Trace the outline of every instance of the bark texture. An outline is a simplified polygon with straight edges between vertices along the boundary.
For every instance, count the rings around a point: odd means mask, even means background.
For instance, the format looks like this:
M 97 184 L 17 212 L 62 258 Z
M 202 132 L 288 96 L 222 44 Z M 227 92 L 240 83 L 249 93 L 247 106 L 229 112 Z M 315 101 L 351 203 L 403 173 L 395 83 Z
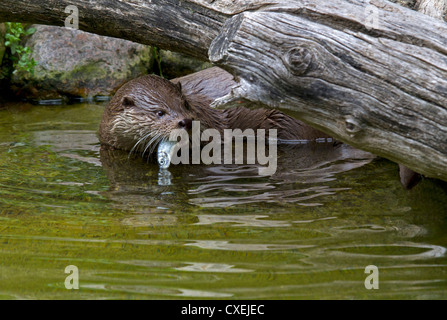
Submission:
M 256 105 L 287 110 L 311 125 L 351 145 L 387 158 L 428 176 L 447 180 L 447 25 L 444 20 L 421 13 L 384 0 L 303 0 L 289 1 L 245 0 L 241 1 L 225 0 L 136 0 L 128 1 L 106 0 L 93 1 L 41 0 L 1 0 L 0 21 L 18 21 L 62 25 L 66 19 L 65 7 L 72 4 L 79 8 L 79 27 L 87 31 L 153 45 L 211 61 L 235 75 L 238 83 L 229 95 L 215 102 L 215 106 L 230 107 L 234 101 L 245 99 Z M 433 10 L 445 16 L 445 0 L 421 1 L 417 4 L 419 10 L 434 16 Z

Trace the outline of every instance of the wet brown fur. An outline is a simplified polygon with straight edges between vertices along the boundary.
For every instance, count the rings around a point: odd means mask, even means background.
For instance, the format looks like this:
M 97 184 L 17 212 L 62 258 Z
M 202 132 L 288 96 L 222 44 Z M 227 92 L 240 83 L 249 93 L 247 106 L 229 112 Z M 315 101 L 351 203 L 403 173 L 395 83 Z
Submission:
M 200 121 L 201 129 L 214 128 L 223 133 L 223 129 L 277 129 L 278 139 L 295 140 L 311 140 L 329 136 L 277 110 L 263 109 L 257 109 L 253 110 L 241 107 L 225 110 L 219 110 L 209 107 L 210 103 L 216 99 L 228 94 L 235 83 L 231 74 L 219 68 L 215 67 L 169 81 L 153 75 L 148 75 L 132 80 L 119 89 L 110 102 L 104 113 L 101 123 L 99 133 L 101 142 L 118 149 L 143 152 L 152 151 L 154 147 L 163 138 L 167 139 L 173 129 L 182 128 L 179 124 L 184 119 Z M 163 117 L 158 115 L 159 111 L 164 113 Z

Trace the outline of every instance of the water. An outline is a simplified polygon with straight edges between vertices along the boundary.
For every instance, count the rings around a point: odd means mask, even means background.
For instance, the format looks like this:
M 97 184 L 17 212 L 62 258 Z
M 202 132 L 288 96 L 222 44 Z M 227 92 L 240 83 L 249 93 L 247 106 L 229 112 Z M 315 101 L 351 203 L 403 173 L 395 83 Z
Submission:
M 10 105 L 0 113 L 0 299 L 344 299 L 447 299 L 447 197 L 444 185 L 426 178 L 412 191 L 405 191 L 399 184 L 397 165 L 383 159 L 373 159 L 369 154 L 343 146 L 336 148 L 322 144 L 279 148 L 278 172 L 270 177 L 261 177 L 254 166 L 171 166 L 168 171 L 160 171 L 157 164 L 123 152 L 101 149 L 96 135 L 104 103 L 61 106 Z M 65 268 L 70 265 L 78 266 L 80 290 L 65 289 Z M 376 265 L 379 271 L 379 290 L 367 290 L 364 284 L 367 265 Z

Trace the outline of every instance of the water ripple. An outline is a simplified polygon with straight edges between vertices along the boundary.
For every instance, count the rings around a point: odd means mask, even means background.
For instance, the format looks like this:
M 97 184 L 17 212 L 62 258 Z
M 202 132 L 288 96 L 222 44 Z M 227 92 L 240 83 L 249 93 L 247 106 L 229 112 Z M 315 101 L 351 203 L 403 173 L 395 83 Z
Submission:
M 346 256 L 367 256 L 371 257 L 393 259 L 414 260 L 432 258 L 437 258 L 445 256 L 447 249 L 441 246 L 428 244 L 423 244 L 411 242 L 401 242 L 403 243 L 387 244 L 358 244 L 354 246 L 340 246 L 326 249 L 328 250 L 340 252 Z M 409 250 L 420 249 L 429 249 L 423 252 L 414 254 L 409 254 L 404 252 L 400 252 L 399 249 L 405 249 Z M 391 254 L 384 254 L 376 253 L 371 249 L 378 248 L 384 250 L 391 251 Z M 354 252 L 359 250 L 371 250 L 368 253 Z M 399 252 L 398 254 L 393 254 L 393 252 Z
M 93 283 L 88 284 L 81 284 L 79 289 L 85 289 L 98 290 L 124 292 L 129 293 L 140 294 L 159 295 L 164 296 L 183 297 L 206 298 L 227 298 L 232 296 L 232 294 L 228 293 L 217 292 L 201 290 L 197 290 L 181 288 L 175 288 L 159 287 L 143 285 L 119 285 L 111 284 Z
M 193 246 L 198 247 L 204 249 L 221 250 L 240 251 L 260 251 L 271 250 L 269 251 L 278 250 L 287 250 L 298 249 L 311 248 L 315 246 L 311 245 L 292 245 L 270 244 L 249 244 L 235 243 L 231 243 L 227 241 L 203 240 L 197 240 L 193 242 L 185 244 L 185 246 Z
M 249 227 L 287 227 L 292 225 L 286 221 L 276 220 L 259 220 L 270 217 L 266 215 L 205 215 L 201 215 L 197 215 L 199 222 L 195 223 L 195 225 L 205 225 L 227 223 L 233 223 L 238 226 Z
M 174 268 L 179 271 L 203 272 L 231 273 L 252 272 L 255 270 L 236 268 L 233 265 L 218 263 L 199 263 L 195 262 L 193 263 L 189 263 L 189 265 L 182 267 Z

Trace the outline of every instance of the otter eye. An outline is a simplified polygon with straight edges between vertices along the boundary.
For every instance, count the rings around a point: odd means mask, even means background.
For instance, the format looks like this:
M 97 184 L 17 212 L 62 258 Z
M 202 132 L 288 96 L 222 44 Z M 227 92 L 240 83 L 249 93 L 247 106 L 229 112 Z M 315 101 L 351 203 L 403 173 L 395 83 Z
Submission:
M 165 115 L 165 112 L 160 110 L 158 111 L 157 112 L 157 116 L 162 117 Z

